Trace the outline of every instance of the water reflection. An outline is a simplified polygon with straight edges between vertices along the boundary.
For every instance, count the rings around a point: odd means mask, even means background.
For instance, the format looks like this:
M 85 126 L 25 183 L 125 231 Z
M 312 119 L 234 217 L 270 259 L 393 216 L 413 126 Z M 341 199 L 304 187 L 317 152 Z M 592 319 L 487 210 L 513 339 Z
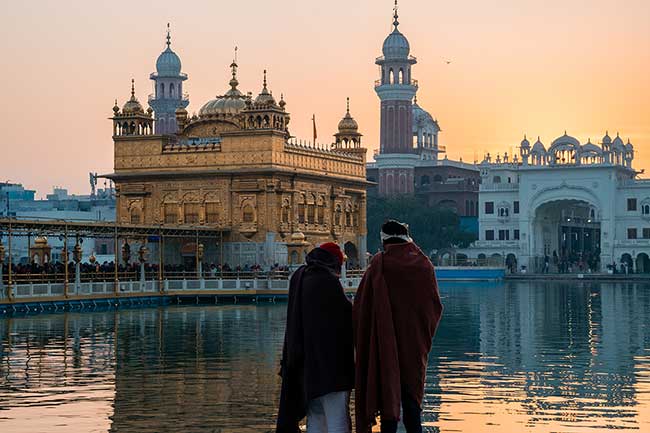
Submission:
M 284 328 L 285 305 L 250 306 L 200 306 L 34 316 L 0 320 L 0 431 L 22 432 L 77 431 L 81 432 L 246 431 L 266 432 L 273 428 L 279 385 L 277 371 Z M 519 283 L 485 286 L 450 284 L 442 286 L 446 311 L 430 357 L 425 404 L 425 420 L 429 431 L 488 432 L 492 431 L 591 432 L 609 427 L 650 431 L 650 284 L 607 284 Z
M 497 428 L 504 431 L 567 432 L 591 431 L 609 428 L 650 430 L 650 422 L 647 415 L 650 389 L 650 284 L 622 284 L 554 283 L 520 283 L 490 288 L 451 286 L 446 288 L 445 315 L 429 364 L 427 400 L 425 405 L 427 424 L 441 431 L 490 431 Z

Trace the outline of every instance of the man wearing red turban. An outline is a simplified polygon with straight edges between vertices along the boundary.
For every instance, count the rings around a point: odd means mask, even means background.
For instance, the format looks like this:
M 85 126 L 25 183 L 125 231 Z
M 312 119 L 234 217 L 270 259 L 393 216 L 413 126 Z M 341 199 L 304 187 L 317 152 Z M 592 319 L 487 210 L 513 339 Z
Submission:
M 349 414 L 349 402 L 350 392 L 354 387 L 354 350 L 352 336 L 352 305 L 345 293 L 339 279 L 340 272 L 345 256 L 337 244 L 326 243 L 308 253 L 306 260 L 307 264 L 299 268 L 293 275 L 290 282 L 285 339 L 281 367 L 282 385 L 276 433 L 300 433 L 299 422 L 307 416 L 307 433 L 351 433 L 351 420 Z

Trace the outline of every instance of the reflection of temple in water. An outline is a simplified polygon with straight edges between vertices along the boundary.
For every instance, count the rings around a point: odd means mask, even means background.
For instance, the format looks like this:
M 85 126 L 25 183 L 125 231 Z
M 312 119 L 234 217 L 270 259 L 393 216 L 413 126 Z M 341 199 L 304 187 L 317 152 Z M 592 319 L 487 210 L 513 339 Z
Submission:
M 273 428 L 275 411 L 269 411 L 269 406 L 276 408 L 280 379 L 277 374 L 284 331 L 285 305 L 264 308 L 236 306 L 226 307 L 185 308 L 178 308 L 124 312 L 119 316 L 114 409 L 111 432 L 134 431 L 144 432 L 175 431 L 204 431 L 208 428 L 220 429 L 241 428 L 243 418 L 251 421 L 250 430 L 267 431 Z
M 505 285 L 501 288 L 481 289 L 489 294 L 467 291 L 467 296 L 479 296 L 481 301 L 468 300 L 468 305 L 475 305 L 478 311 L 468 310 L 466 315 L 446 314 L 434 346 L 444 345 L 447 331 L 450 339 L 462 346 L 453 354 L 444 354 L 452 359 L 467 359 L 466 372 L 473 370 L 469 364 L 477 363 L 476 384 L 484 394 L 481 399 L 503 398 L 504 406 L 517 399 L 521 405 L 518 410 L 527 414 L 533 422 L 547 417 L 572 422 L 581 417 L 605 419 L 619 417 L 633 419 L 636 414 L 637 396 L 635 386 L 636 356 L 640 356 L 650 340 L 650 303 L 647 296 L 641 296 L 641 288 L 638 284 L 601 285 L 586 283 L 576 288 L 574 284 L 542 283 Z M 458 330 L 463 328 L 471 333 L 468 339 L 477 343 L 480 347 L 475 348 L 458 339 Z M 438 367 L 441 378 L 431 377 L 442 389 L 443 398 L 446 387 L 445 368 Z M 506 376 L 510 380 L 505 388 L 502 382 Z M 475 331 L 472 326 L 477 326 L 477 338 L 473 337 Z M 448 323 L 454 319 L 459 323 Z

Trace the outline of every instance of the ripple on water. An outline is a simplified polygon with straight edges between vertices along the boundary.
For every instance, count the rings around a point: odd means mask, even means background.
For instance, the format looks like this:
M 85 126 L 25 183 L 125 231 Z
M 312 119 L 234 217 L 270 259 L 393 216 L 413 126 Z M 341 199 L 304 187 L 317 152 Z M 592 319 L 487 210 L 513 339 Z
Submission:
M 0 319 L 0 430 L 15 432 L 139 432 L 266 432 L 274 429 L 280 382 L 277 374 L 283 337 L 286 304 L 256 306 L 197 306 L 50 315 Z M 502 286 L 442 285 L 446 310 L 429 359 L 423 416 L 427 431 L 454 432 L 595 432 L 607 429 L 650 431 L 650 284 L 567 284 L 556 282 L 506 284 Z

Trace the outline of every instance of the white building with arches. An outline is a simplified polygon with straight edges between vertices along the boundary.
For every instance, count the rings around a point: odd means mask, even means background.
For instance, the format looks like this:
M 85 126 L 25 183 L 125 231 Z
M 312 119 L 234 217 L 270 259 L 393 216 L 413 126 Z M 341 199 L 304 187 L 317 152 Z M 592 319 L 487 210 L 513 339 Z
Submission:
M 640 172 L 633 168 L 634 148 L 628 139 L 626 144 L 618 135 L 612 140 L 607 133 L 598 145 L 588 140 L 585 144 L 566 134 L 553 141 L 547 149 L 539 138 L 532 146 L 526 138 L 521 142 L 518 155 L 486 156 L 479 166 L 481 178 L 479 193 L 479 238 L 472 247 L 461 252 L 470 259 L 484 259 L 488 262 L 498 263 L 504 260 L 511 269 L 527 268 L 529 272 L 543 272 L 548 265 L 549 271 L 584 272 L 604 272 L 615 263 L 618 272 L 650 273 L 650 180 L 639 179 Z

